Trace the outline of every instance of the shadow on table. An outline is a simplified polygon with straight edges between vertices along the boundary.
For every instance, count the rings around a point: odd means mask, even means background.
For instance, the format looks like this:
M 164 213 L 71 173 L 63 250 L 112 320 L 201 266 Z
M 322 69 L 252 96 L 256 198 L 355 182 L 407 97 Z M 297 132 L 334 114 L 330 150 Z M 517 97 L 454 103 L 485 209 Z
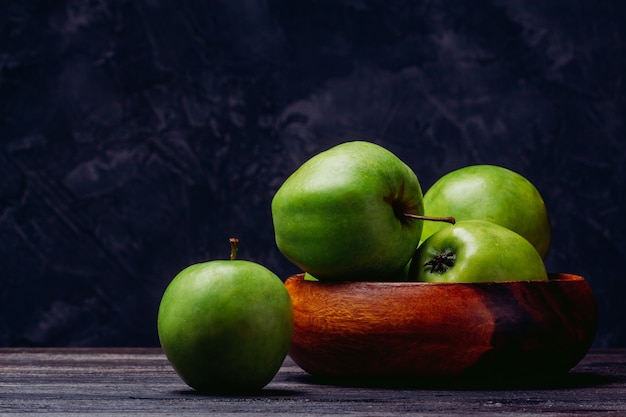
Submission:
M 288 397 L 300 395 L 301 391 L 282 389 L 270 389 L 264 388 L 264 389 L 252 391 L 224 391 L 200 392 L 190 389 L 175 391 L 176 394 L 197 397 L 209 397 L 232 398 L 261 398 L 284 397 Z
M 360 379 L 322 378 L 306 374 L 295 377 L 300 383 L 310 384 L 365 388 L 396 389 L 456 390 L 509 390 L 532 389 L 551 390 L 581 388 L 613 383 L 617 378 L 597 374 L 577 372 L 571 372 L 564 375 L 546 375 L 518 378 L 461 378 L 453 380 L 439 380 L 419 381 L 407 379 Z

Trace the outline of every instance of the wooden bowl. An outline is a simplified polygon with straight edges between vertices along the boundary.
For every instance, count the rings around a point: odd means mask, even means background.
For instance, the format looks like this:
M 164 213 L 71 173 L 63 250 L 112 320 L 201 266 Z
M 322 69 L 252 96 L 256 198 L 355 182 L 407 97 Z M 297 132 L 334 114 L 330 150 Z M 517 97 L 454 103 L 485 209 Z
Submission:
M 288 278 L 285 283 L 293 302 L 295 318 L 295 331 L 289 354 L 296 363 L 311 375 L 328 379 L 425 382 L 469 378 L 508 378 L 565 374 L 584 357 L 595 337 L 598 321 L 597 305 L 590 287 L 583 277 L 569 274 L 553 274 L 548 281 L 526 281 L 479 283 L 363 282 L 324 283 L 307 280 L 300 274 Z

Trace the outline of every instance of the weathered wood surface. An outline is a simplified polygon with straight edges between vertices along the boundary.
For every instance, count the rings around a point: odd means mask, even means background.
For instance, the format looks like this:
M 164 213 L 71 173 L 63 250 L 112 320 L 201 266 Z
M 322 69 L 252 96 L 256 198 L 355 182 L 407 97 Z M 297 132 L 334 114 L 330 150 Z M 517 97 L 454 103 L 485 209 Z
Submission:
M 82 414 L 115 415 L 286 415 L 332 416 L 349 414 L 362 416 L 403 415 L 489 415 L 528 416 L 546 413 L 553 415 L 626 415 L 626 349 L 610 350 L 595 350 L 589 353 L 579 365 L 563 379 L 552 383 L 503 389 L 435 388 L 392 388 L 344 387 L 317 383 L 288 358 L 274 380 L 260 393 L 247 396 L 197 395 L 184 384 L 173 371 L 160 349 L 90 349 L 36 349 L 2 348 L 0 352 L 0 415 L 23 413 L 54 415 Z

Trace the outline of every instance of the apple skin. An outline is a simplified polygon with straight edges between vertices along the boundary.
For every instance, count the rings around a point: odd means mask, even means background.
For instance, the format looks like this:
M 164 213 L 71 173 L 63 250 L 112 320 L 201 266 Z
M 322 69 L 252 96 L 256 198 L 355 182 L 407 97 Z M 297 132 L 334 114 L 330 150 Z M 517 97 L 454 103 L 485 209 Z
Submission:
M 413 170 L 387 149 L 373 143 L 362 141 L 344 142 L 314 156 L 299 167 L 280 187 L 273 198 L 271 208 L 277 247 L 288 260 L 321 281 L 343 281 L 360 280 L 387 281 L 399 279 L 419 242 L 423 220 L 405 217 L 403 213 L 423 215 L 423 195 L 418 179 Z
M 530 241 L 544 259 L 549 251 L 551 239 L 551 226 L 546 206 L 542 197 L 534 185 L 520 174 L 503 167 L 492 165 L 472 165 L 450 172 L 439 179 L 424 194 L 425 214 L 429 216 L 453 216 L 457 222 L 468 220 L 486 220 L 500 225 L 516 232 Z M 435 232 L 450 225 L 439 222 L 425 222 L 422 233 L 421 241 L 425 240 Z
M 543 260 L 532 244 L 515 232 L 491 222 L 476 220 L 466 220 L 441 230 L 432 235 L 419 246 L 411 262 L 408 275 L 410 280 L 429 282 L 479 282 L 547 280 L 548 276 Z M 448 265 L 437 261 L 438 257 L 449 261 Z M 435 266 L 426 264 L 435 261 Z M 440 271 L 436 266 L 440 265 Z
M 171 365 L 186 384 L 200 392 L 226 391 L 241 392 L 261 390 L 276 375 L 288 351 L 294 327 L 291 299 L 282 281 L 272 272 L 260 264 L 244 260 L 217 260 L 189 266 L 176 275 L 165 290 L 158 311 L 158 333 L 161 345 Z

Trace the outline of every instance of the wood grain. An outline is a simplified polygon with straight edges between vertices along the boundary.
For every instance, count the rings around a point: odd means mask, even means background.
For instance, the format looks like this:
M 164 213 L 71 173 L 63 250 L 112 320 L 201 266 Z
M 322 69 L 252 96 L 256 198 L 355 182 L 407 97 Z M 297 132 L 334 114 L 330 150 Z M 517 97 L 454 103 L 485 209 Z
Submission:
M 580 276 L 559 274 L 546 281 L 479 283 L 358 282 L 328 283 L 306 281 L 301 274 L 287 279 L 286 284 L 294 305 L 295 330 L 290 354 L 296 363 L 313 375 L 328 378 L 411 380 L 420 383 L 438 379 L 492 377 L 510 379 L 566 372 L 580 360 L 591 346 L 597 329 L 598 314 L 595 299 L 587 282 Z
M 55 416 L 97 414 L 101 416 L 116 415 L 231 415 L 336 416 L 349 414 L 375 416 L 393 415 L 398 416 L 419 415 L 436 416 L 466 414 L 533 416 L 542 413 L 557 415 L 626 415 L 626 349 L 591 351 L 573 370 L 558 381 L 516 389 L 463 390 L 429 389 L 395 389 L 364 387 L 357 388 L 322 384 L 307 374 L 288 358 L 272 382 L 260 393 L 244 397 L 197 395 L 184 384 L 173 371 L 160 349 L 32 349 L 2 348 L 0 352 L 0 414 L 25 413 Z

